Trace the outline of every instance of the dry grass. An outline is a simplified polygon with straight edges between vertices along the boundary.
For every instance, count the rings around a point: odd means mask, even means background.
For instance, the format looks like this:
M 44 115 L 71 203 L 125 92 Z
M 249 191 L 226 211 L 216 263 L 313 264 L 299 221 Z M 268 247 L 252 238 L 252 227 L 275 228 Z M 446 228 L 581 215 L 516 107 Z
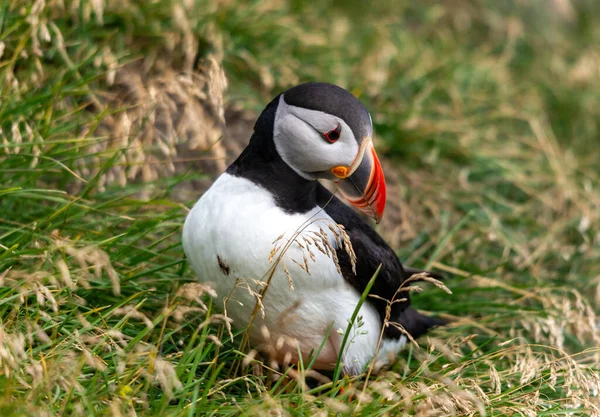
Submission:
M 35 0 L 0 4 L 0 415 L 178 415 L 231 414 L 326 415 L 331 413 L 389 415 L 600 415 L 598 393 L 600 274 L 600 203 L 597 143 L 600 115 L 598 12 L 592 1 L 567 0 L 497 3 L 487 0 L 388 4 L 310 4 L 273 1 L 250 3 L 189 1 Z M 372 110 L 380 153 L 386 154 L 386 174 L 393 189 L 381 231 L 407 263 L 447 271 L 452 296 L 430 285 L 413 298 L 417 307 L 453 318 L 453 323 L 410 347 L 393 366 L 375 375 L 332 383 L 308 369 L 276 367 L 239 348 L 243 336 L 210 304 L 210 289 L 196 284 L 182 257 L 179 228 L 190 203 L 246 141 L 253 117 L 277 90 L 314 78 L 351 88 Z M 328 251 L 318 236 L 308 236 L 312 250 Z M 315 388 L 305 382 L 310 376 L 324 383 Z M 310 269 L 310 254 L 298 262 Z M 226 108 L 230 124 L 224 131 L 223 120 Z

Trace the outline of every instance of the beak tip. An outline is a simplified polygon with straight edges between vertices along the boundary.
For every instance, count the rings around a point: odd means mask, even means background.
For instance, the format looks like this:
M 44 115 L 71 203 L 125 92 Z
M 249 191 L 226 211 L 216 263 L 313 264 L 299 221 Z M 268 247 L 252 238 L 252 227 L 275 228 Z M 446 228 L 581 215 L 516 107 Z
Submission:
M 376 224 L 379 224 L 381 221 L 383 217 L 384 212 L 383 207 L 381 209 L 376 211 L 372 218 L 374 219 Z
M 369 142 L 367 151 L 358 169 L 346 179 L 337 182 L 338 188 L 347 199 L 352 204 L 368 216 L 374 220 L 376 224 L 380 223 L 384 212 L 386 201 L 386 185 L 383 171 L 379 160 L 371 142 Z

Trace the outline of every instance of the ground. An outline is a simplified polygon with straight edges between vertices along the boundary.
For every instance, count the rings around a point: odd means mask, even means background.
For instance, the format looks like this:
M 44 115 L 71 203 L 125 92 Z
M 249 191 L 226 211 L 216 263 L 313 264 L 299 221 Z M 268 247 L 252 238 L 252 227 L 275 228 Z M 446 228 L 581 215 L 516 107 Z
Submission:
M 142 2 L 103 0 L 27 0 L 0 4 L 0 414 L 4 416 L 41 415 L 307 415 L 335 413 L 381 415 L 600 415 L 599 385 L 600 233 L 600 13 L 592 0 L 377 2 L 365 10 L 363 2 L 248 2 L 185 0 Z M 180 240 L 182 222 L 192 204 L 248 140 L 255 117 L 277 92 L 310 79 L 337 83 L 359 96 L 373 115 L 378 153 L 383 156 L 390 193 L 385 220 L 378 228 L 405 263 L 445 272 L 451 295 L 428 283 L 412 298 L 417 308 L 452 320 L 406 350 L 389 370 L 307 387 L 303 377 L 315 374 L 309 369 L 275 370 L 244 345 L 243 338 L 210 303 L 210 289 L 197 284 L 185 261 Z

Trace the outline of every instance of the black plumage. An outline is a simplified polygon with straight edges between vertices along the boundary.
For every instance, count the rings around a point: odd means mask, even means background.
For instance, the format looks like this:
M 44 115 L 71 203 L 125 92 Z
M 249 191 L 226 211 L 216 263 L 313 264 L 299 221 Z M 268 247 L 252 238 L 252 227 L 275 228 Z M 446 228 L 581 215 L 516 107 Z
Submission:
M 290 89 L 285 92 L 285 100 L 287 104 L 312 110 L 322 111 L 336 116 L 344 120 L 354 133 L 356 138 L 363 138 L 371 134 L 365 127 L 370 126 L 370 118 L 369 113 L 362 103 L 355 97 L 340 87 L 335 85 L 319 82 L 316 82 L 299 85 Z
M 410 273 L 405 270 L 393 250 L 377 232 L 372 228 L 355 212 L 330 193 L 326 188 L 319 184 L 317 192 L 317 202 L 336 223 L 343 224 L 350 238 L 356 257 L 356 275 L 352 270 L 351 260 L 345 250 L 338 248 L 337 253 L 343 276 L 359 293 L 363 292 L 377 268 L 381 265 L 381 269 L 371 289 L 369 294 L 377 297 L 367 297 L 367 302 L 371 303 L 376 309 L 383 323 L 386 318 L 388 304 L 390 308 L 389 322 L 400 324 L 414 339 L 427 332 L 430 328 L 444 324 L 443 320 L 423 315 L 410 307 L 410 295 L 408 291 L 397 291 L 413 273 L 421 271 L 410 268 Z M 402 334 L 397 326 L 390 325 L 384 329 L 384 337 L 397 339 Z
M 243 177 L 248 179 L 269 191 L 274 197 L 277 205 L 283 210 L 289 213 L 305 213 L 316 206 L 316 181 L 310 181 L 300 176 L 284 162 L 276 150 L 273 138 L 273 127 L 278 101 L 279 103 L 279 94 L 264 110 L 255 124 L 254 131 L 249 144 L 240 155 L 228 168 L 226 172 L 234 176 Z

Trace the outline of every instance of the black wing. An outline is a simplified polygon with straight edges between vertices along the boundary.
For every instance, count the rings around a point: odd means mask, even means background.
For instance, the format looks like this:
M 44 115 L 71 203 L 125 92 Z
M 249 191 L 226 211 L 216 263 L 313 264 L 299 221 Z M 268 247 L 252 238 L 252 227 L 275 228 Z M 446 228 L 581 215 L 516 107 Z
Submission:
M 407 274 L 393 250 L 376 231 L 363 221 L 359 215 L 333 195 L 323 186 L 319 185 L 317 193 L 317 202 L 334 221 L 344 226 L 350 238 L 357 259 L 356 264 L 356 274 L 353 273 L 349 256 L 343 249 L 338 249 L 337 253 L 344 278 L 362 295 L 367 285 L 380 264 L 381 270 L 369 293 L 383 299 L 368 296 L 367 301 L 375 307 L 383 323 L 386 315 L 387 300 L 391 300 L 404 282 L 415 270 L 410 269 L 411 273 Z M 407 300 L 392 304 L 391 309 L 390 321 L 399 323 L 415 338 L 425 333 L 432 327 L 444 324 L 443 320 L 422 315 L 410 307 L 409 292 L 400 292 L 395 298 Z M 402 334 L 395 326 L 388 326 L 383 334 L 387 338 L 398 338 Z

